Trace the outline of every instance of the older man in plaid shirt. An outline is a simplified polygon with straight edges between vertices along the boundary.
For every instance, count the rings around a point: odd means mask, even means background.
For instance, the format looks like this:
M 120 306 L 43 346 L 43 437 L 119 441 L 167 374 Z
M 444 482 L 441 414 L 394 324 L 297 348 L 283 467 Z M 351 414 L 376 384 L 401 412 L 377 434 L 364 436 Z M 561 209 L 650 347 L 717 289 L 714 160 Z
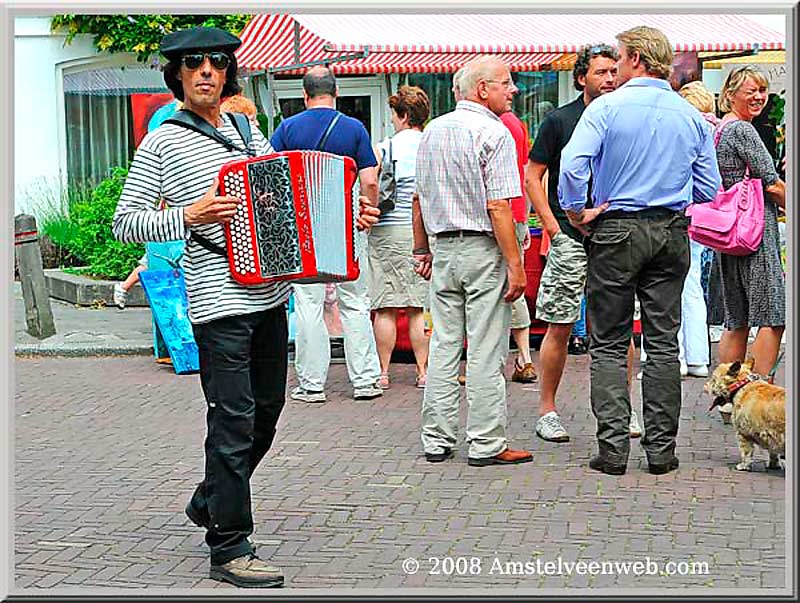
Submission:
M 479 57 L 465 66 L 457 78 L 462 98 L 454 111 L 433 120 L 423 133 L 417 157 L 416 178 L 419 197 L 414 202 L 414 255 L 419 273 L 431 280 L 431 312 L 434 325 L 422 415 L 422 441 L 427 461 L 440 462 L 452 457 L 457 438 L 459 397 L 458 369 L 465 335 L 470 346 L 466 372 L 468 464 L 475 466 L 531 462 L 530 452 L 509 449 L 506 434 L 506 395 L 503 369 L 507 355 L 511 302 L 523 295 L 526 280 L 516 239 L 509 199 L 522 195 L 517 167 L 514 140 L 498 116 L 510 109 L 516 89 L 507 67 L 494 57 Z M 435 238 L 435 256 L 428 249 L 428 236 Z

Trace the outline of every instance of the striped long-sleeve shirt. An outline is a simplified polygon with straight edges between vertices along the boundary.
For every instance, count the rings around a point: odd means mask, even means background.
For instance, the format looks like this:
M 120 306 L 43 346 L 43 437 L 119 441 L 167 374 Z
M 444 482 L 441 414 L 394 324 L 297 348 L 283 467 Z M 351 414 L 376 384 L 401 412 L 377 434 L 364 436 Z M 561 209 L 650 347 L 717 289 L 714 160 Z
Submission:
M 223 164 L 247 156 L 235 150 L 229 150 L 219 143 L 201 134 L 173 124 L 165 124 L 145 136 L 135 155 L 115 213 L 112 229 L 118 239 L 125 242 L 163 241 L 188 239 L 183 260 L 190 318 L 193 323 L 201 323 L 229 316 L 242 315 L 278 306 L 287 300 L 291 286 L 286 283 L 243 286 L 232 279 L 226 258 L 207 250 L 188 237 L 188 230 L 184 223 L 184 208 L 199 200 L 208 190 Z M 220 247 L 226 246 L 222 224 L 206 224 L 191 228 Z M 269 142 L 254 128 L 251 146 L 258 156 L 273 152 Z M 223 114 L 220 132 L 234 141 L 242 140 L 227 116 Z M 157 210 L 161 199 L 168 203 L 168 209 Z

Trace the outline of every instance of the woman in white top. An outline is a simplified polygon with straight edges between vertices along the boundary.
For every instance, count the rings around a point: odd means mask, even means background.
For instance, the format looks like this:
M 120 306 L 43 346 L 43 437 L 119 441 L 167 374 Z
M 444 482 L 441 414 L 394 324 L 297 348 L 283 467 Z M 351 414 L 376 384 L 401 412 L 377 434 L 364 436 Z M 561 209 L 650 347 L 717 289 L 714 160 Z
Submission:
M 382 211 L 379 221 L 369 234 L 370 299 L 372 308 L 375 312 L 374 329 L 381 369 L 380 386 L 385 389 L 389 387 L 389 364 L 396 341 L 397 310 L 404 307 L 408 321 L 409 338 L 416 362 L 416 384 L 421 387 L 425 386 L 429 342 L 424 332 L 423 309 L 427 295 L 428 283 L 415 272 L 412 257 L 413 238 L 412 231 L 412 198 L 416 190 L 415 170 L 417 151 L 422 135 L 422 128 L 429 115 L 430 103 L 426 93 L 419 87 L 402 86 L 389 100 L 395 135 L 381 142 L 379 146 Z

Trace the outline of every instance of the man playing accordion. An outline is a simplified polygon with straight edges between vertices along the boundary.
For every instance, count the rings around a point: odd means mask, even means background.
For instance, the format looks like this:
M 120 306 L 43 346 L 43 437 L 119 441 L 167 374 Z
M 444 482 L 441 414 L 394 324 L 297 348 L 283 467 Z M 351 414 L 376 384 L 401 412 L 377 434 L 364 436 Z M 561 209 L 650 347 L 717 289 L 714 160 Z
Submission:
M 119 240 L 129 242 L 187 240 L 183 262 L 190 316 L 200 356 L 200 377 L 207 404 L 207 434 L 205 442 L 205 475 L 185 509 L 191 521 L 205 528 L 211 559 L 210 577 L 244 587 L 272 587 L 284 585 L 282 572 L 258 559 L 248 536 L 254 531 L 251 507 L 250 477 L 271 446 L 285 398 L 288 336 L 285 305 L 291 288 L 288 282 L 242 286 L 231 277 L 227 259 L 213 250 L 225 246 L 224 226 L 235 216 L 239 198 L 218 195 L 218 174 L 225 162 L 273 153 L 273 148 L 255 127 L 248 146 L 231 118 L 220 111 L 221 98 L 238 94 L 236 51 L 242 41 L 218 28 L 202 27 L 166 34 L 160 49 L 169 62 L 164 67 L 164 82 L 187 109 L 236 145 L 228 147 L 202 133 L 174 123 L 163 124 L 144 138 L 134 157 L 113 221 L 113 232 Z M 362 196 L 357 224 L 361 230 L 376 223 L 379 212 Z M 156 210 L 160 199 L 166 199 L 170 206 L 162 211 Z

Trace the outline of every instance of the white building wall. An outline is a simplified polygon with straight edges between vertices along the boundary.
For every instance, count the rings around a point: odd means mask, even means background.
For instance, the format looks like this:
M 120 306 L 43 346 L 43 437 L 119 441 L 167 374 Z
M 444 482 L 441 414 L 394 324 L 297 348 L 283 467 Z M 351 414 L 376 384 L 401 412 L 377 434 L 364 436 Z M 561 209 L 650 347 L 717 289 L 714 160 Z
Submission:
M 61 173 L 65 168 L 63 164 L 64 134 L 63 99 L 60 66 L 67 63 L 96 56 L 91 36 L 76 37 L 69 46 L 64 47 L 65 36 L 50 34 L 50 17 L 16 17 L 14 25 L 14 87 L 14 167 L 15 213 L 32 211 L 44 194 L 59 196 Z

